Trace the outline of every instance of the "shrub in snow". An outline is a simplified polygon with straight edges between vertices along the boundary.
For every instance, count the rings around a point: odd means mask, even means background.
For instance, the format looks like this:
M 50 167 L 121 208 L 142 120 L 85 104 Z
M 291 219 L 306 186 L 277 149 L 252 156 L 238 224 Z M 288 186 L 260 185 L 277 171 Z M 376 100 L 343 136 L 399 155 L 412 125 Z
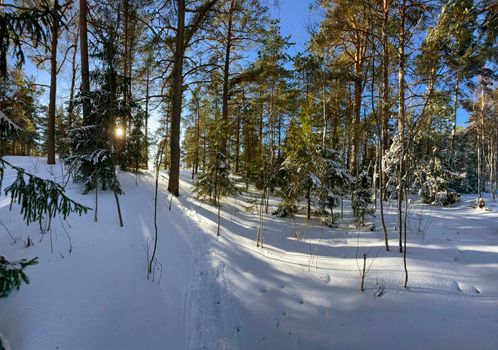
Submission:
M 345 195 L 355 180 L 353 176 L 350 173 L 346 166 L 337 160 L 339 158 L 336 151 L 330 148 L 318 147 L 315 160 L 322 185 L 318 192 L 319 203 L 322 209 L 322 213 L 327 217 L 323 220 L 328 224 L 334 224 L 336 217 L 333 212 L 333 208 L 339 204 L 341 197 Z M 327 214 L 327 208 L 331 214 Z
M 323 224 L 331 228 L 335 228 L 337 227 L 336 222 L 339 217 L 339 215 L 338 214 L 334 214 L 332 215 L 326 215 L 322 216 L 320 220 L 322 224 Z
M 21 283 L 29 284 L 30 281 L 24 270 L 28 266 L 36 265 L 38 262 L 38 258 L 34 258 L 30 260 L 22 259 L 18 261 L 10 262 L 4 257 L 0 255 L 0 298 L 4 298 L 8 296 L 13 290 L 20 288 Z
M 295 212 L 293 207 L 300 196 L 304 195 L 307 201 L 307 210 L 309 218 L 313 204 L 317 207 L 317 212 L 324 216 L 330 215 L 328 222 L 334 222 L 333 209 L 339 202 L 340 197 L 345 193 L 349 186 L 353 182 L 353 178 L 343 164 L 338 161 L 339 157 L 333 149 L 320 146 L 310 138 L 306 137 L 306 125 L 297 126 L 294 121 L 289 128 L 289 134 L 286 143 L 286 156 L 282 166 L 285 172 L 285 180 L 281 187 L 282 191 L 281 195 L 284 199 L 275 215 L 287 216 Z
M 460 196 L 458 193 L 450 191 L 440 191 L 435 194 L 435 198 L 433 202 L 430 204 L 435 205 L 441 205 L 441 206 L 453 204 L 459 201 L 460 200 Z
M 90 209 L 66 197 L 64 193 L 64 188 L 60 185 L 50 180 L 42 179 L 32 174 L 28 173 L 22 168 L 13 165 L 0 157 L 0 191 L 2 183 L 5 167 L 9 167 L 16 171 L 17 175 L 14 181 L 5 190 L 5 194 L 10 195 L 11 201 L 11 205 L 16 202 L 21 208 L 21 212 L 23 219 L 27 224 L 34 223 L 38 223 L 42 231 L 49 230 L 51 221 L 57 214 L 62 214 L 64 220 L 70 213 L 74 212 L 80 214 L 85 213 Z M 29 280 L 23 269 L 27 267 L 38 263 L 37 258 L 29 260 L 24 259 L 14 262 L 10 262 L 4 257 L 0 255 L 0 297 L 7 297 L 12 290 L 18 289 L 23 282 L 28 284 Z M 41 226 L 47 219 L 46 227 Z
M 289 217 L 293 217 L 297 212 L 297 207 L 294 202 L 290 202 L 285 200 L 283 200 L 279 205 L 276 210 L 274 210 L 271 214 L 281 218 Z
M 354 187 L 352 199 L 352 207 L 355 214 L 359 219 L 359 222 L 362 226 L 364 223 L 364 218 L 367 211 L 368 207 L 372 202 L 372 192 L 371 179 L 367 172 L 363 171 L 357 178 L 354 184 Z
M 226 156 L 221 152 L 217 152 L 215 157 L 211 159 L 198 177 L 194 184 L 194 191 L 199 198 L 208 198 L 215 205 L 219 204 L 219 198 L 224 196 L 237 194 L 239 192 L 234 181 L 230 178 L 229 170 L 226 161 Z
M 425 167 L 415 172 L 417 178 L 422 181 L 422 183 L 418 193 L 421 198 L 422 202 L 433 205 L 449 205 L 458 202 L 460 199 L 460 195 L 456 192 L 449 189 L 449 184 L 448 179 L 452 178 L 452 174 L 449 170 L 444 169 L 439 159 L 435 158 Z
M 84 194 L 96 188 L 99 183 L 103 190 L 109 188 L 114 192 L 118 194 L 122 194 L 121 187 L 116 175 L 114 163 L 112 157 L 112 145 L 106 141 L 106 137 L 98 127 L 94 125 L 71 129 L 68 133 L 72 141 L 72 150 L 71 155 L 63 159 L 64 164 L 73 172 L 75 181 L 83 183 L 84 187 Z
M 86 213 L 88 208 L 68 198 L 64 193 L 64 187 L 50 180 L 43 179 L 27 172 L 22 168 L 16 166 L 5 160 L 0 155 L 0 190 L 1 192 L 3 177 L 5 172 L 5 168 L 9 167 L 17 173 L 16 180 L 5 189 L 5 194 L 11 196 L 11 205 L 16 202 L 20 206 L 24 221 L 28 224 L 36 222 L 42 227 L 42 222 L 48 218 L 47 229 L 50 229 L 50 220 L 58 214 L 62 214 L 64 219 L 71 213 L 75 212 L 79 214 Z M 29 283 L 29 279 L 23 270 L 27 267 L 38 263 L 37 257 L 30 260 L 23 259 L 15 262 L 10 262 L 4 257 L 0 255 L 0 297 L 5 297 L 15 289 L 19 289 L 22 282 Z M 7 136 L 18 133 L 23 131 L 7 118 L 1 118 L 0 127 L 0 135 Z

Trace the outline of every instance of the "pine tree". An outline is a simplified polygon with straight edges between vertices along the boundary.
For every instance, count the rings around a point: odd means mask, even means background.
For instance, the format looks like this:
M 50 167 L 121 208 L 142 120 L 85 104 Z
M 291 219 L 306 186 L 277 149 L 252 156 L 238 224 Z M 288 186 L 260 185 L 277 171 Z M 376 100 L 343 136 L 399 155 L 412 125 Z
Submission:
M 277 210 L 274 214 L 280 217 L 293 216 L 296 210 L 296 203 L 299 197 L 304 193 L 307 203 L 307 218 L 310 219 L 312 203 L 318 204 L 315 202 L 316 196 L 322 185 L 320 179 L 318 178 L 314 160 L 315 147 L 313 142 L 308 115 L 305 109 L 302 113 L 300 121 L 292 120 L 287 131 L 287 136 L 285 142 L 285 159 L 282 164 L 282 168 L 284 172 L 281 189 L 283 201 Z

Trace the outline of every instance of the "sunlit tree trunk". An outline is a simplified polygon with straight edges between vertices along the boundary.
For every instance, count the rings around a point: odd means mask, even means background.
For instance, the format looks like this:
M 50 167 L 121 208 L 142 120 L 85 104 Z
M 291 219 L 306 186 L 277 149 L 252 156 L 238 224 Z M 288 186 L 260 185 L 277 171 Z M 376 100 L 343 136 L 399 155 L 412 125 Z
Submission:
M 405 31 L 406 9 L 406 0 L 403 0 L 401 5 L 400 14 L 399 41 L 399 65 L 398 74 L 399 96 L 398 103 L 399 101 L 398 122 L 398 136 L 400 147 L 398 177 L 398 219 L 399 241 L 399 251 L 403 252 L 402 238 L 403 230 L 403 226 L 402 203 L 404 195 L 404 183 L 403 185 L 404 177 L 404 167 L 405 145 L 404 139 L 405 119 L 405 45 L 406 35 Z
M 233 19 L 235 0 L 229 0 L 230 2 L 228 13 L 227 32 L 225 40 L 225 52 L 223 74 L 223 84 L 222 107 L 222 122 L 221 124 L 224 131 L 228 130 L 229 120 L 229 115 L 228 117 L 229 109 L 229 88 L 230 68 L 230 64 L 232 44 L 232 33 Z M 227 144 L 228 132 L 222 132 L 221 148 L 221 152 L 228 156 L 226 153 L 227 151 Z
M 56 103 L 57 81 L 57 52 L 59 28 L 58 27 L 58 21 L 53 21 L 51 32 L 51 47 L 50 52 L 51 78 L 49 102 L 47 133 L 47 164 L 55 164 L 55 125 Z M 54 0 L 54 12 L 56 12 L 58 7 L 58 0 Z
M 67 126 L 70 130 L 73 126 L 74 120 L 74 100 L 76 80 L 76 57 L 78 49 L 78 42 L 79 36 L 77 32 L 74 38 L 74 47 L 71 65 L 71 72 L 72 72 L 71 76 L 70 93 L 68 107 L 68 115 Z

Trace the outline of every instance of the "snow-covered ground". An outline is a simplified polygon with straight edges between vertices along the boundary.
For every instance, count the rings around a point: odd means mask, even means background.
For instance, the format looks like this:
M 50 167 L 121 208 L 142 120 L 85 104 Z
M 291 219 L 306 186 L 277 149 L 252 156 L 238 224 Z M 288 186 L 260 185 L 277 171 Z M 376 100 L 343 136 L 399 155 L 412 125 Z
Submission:
M 119 228 L 113 194 L 101 192 L 99 199 L 99 222 L 94 222 L 92 213 L 82 217 L 72 216 L 66 222 L 56 219 L 52 229 L 53 254 L 50 247 L 50 234 L 41 235 L 35 226 L 28 227 L 20 220 L 18 207 L 9 212 L 9 199 L 2 196 L 0 200 L 0 218 L 17 240 L 15 244 L 0 226 L 0 252 L 10 259 L 40 257 L 40 264 L 29 268 L 30 283 L 0 302 L 0 330 L 14 350 L 75 349 L 451 349 L 498 349 L 498 205 L 487 199 L 488 211 L 470 208 L 475 196 L 464 196 L 461 203 L 451 208 L 440 208 L 411 204 L 408 238 L 409 289 L 403 289 L 402 254 L 398 253 L 395 208 L 387 205 L 387 224 L 390 234 L 391 252 L 385 252 L 379 217 L 367 219 L 376 223 L 376 231 L 359 231 L 348 225 L 351 214 L 346 204 L 341 228 L 331 229 L 314 220 L 280 218 L 264 215 L 264 248 L 256 248 L 255 237 L 259 222 L 256 192 L 224 200 L 222 210 L 222 237 L 216 238 L 217 209 L 193 197 L 189 171 L 182 174 L 181 199 L 173 198 L 170 212 L 165 175 L 160 180 L 158 269 L 155 281 L 146 280 L 146 244 L 153 234 L 153 207 L 154 179 L 151 174 L 140 175 L 138 182 L 132 174 L 119 174 L 125 193 L 121 198 L 125 227 Z M 15 163 L 29 168 L 44 176 L 59 179 L 62 167 L 47 168 L 43 159 L 10 157 Z M 81 196 L 78 184 L 68 183 L 69 196 L 93 208 L 94 195 Z M 368 253 L 367 265 L 372 267 L 366 278 L 364 294 L 359 291 L 362 253 Z M 36 245 L 25 249 L 24 243 L 29 235 Z M 4 188 L 12 173 L 6 173 Z

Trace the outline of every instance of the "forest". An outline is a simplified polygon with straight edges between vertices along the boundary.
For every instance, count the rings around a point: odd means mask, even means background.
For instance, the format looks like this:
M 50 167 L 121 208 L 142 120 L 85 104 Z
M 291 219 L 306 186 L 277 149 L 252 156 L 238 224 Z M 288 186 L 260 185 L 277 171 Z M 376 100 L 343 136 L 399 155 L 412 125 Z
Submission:
M 498 230 L 498 108 L 497 63 L 498 4 L 487 0 L 0 0 L 0 331 L 0 349 L 34 349 L 165 348 L 171 335 L 171 349 L 262 349 L 393 348 L 406 338 L 405 348 L 416 348 L 419 340 L 407 331 L 412 322 L 417 324 L 414 334 L 428 336 L 430 347 L 460 349 L 492 349 L 498 346 L 498 318 L 489 311 L 498 307 L 496 278 Z M 368 326 L 374 312 L 379 323 L 372 331 L 385 335 L 396 328 L 396 312 L 408 314 L 397 335 L 377 343 L 373 335 L 358 336 L 358 329 Z M 63 327 L 68 321 L 71 330 L 50 336 L 40 330 L 39 315 L 48 315 L 48 326 Z M 81 294 L 86 285 L 94 285 L 98 303 Z M 51 299 L 50 294 L 85 298 L 78 307 L 69 299 Z M 470 313 L 477 321 L 469 330 L 458 323 Z M 109 311 L 103 299 L 121 291 L 121 295 Z M 451 341 L 430 329 L 448 329 L 454 335 Z M 119 315 L 125 305 L 143 316 Z M 56 319 L 52 307 L 67 315 L 66 323 Z M 76 326 L 83 321 L 80 332 L 92 334 L 92 341 L 83 339 Z M 150 296 L 150 301 L 135 301 L 135 292 Z M 90 322 L 106 313 L 99 328 Z M 17 315 L 27 309 L 26 326 Z M 28 341 L 30 327 L 39 340 Z M 350 323 L 359 317 L 363 320 L 357 329 Z M 52 272 L 68 279 L 63 285 Z M 447 318 L 459 309 L 453 321 Z

